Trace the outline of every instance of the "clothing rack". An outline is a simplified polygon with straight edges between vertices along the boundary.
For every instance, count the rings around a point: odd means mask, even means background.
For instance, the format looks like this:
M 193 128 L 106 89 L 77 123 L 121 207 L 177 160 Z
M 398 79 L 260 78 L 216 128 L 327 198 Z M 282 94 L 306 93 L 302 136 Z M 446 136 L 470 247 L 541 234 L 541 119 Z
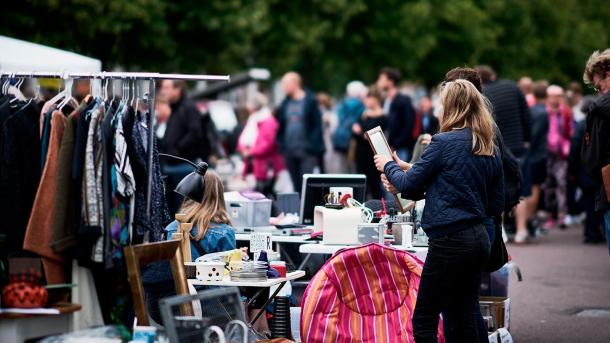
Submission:
M 230 81 L 230 75 L 169 74 L 145 72 L 83 72 L 31 72 L 22 71 L 16 72 L 0 71 L 0 78 L 50 78 L 73 79 L 110 79 L 133 80 L 150 80 L 149 92 L 150 99 L 150 114 L 148 122 L 148 127 L 149 133 L 147 145 L 147 163 L 148 165 L 147 178 L 146 209 L 148 217 L 150 216 L 151 200 L 152 171 L 153 159 L 154 125 L 155 93 L 155 80 L 175 80 L 198 81 Z

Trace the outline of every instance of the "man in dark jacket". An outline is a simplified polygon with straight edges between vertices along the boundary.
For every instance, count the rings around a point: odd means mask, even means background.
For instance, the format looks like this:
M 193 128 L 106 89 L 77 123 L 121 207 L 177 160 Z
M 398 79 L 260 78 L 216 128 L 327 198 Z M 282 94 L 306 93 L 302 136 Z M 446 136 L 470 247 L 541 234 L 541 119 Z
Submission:
M 160 143 L 160 152 L 181 157 L 190 160 L 195 160 L 199 158 L 207 161 L 209 154 L 209 150 L 205 152 L 203 141 L 205 141 L 204 129 L 201 126 L 201 114 L 193 102 L 187 99 L 184 81 L 174 80 L 163 80 L 161 84 L 160 96 L 164 97 L 169 101 L 171 109 L 171 115 L 167 121 L 167 125 L 165 133 Z
M 483 82 L 483 93 L 491 102 L 496 123 L 502 135 L 505 144 L 519 161 L 522 174 L 521 197 L 526 198 L 531 195 L 531 173 L 528 153 L 531 137 L 530 113 L 524 96 L 515 82 L 506 80 L 497 80 L 496 74 L 490 66 L 477 66 L 476 68 Z M 514 239 L 514 243 L 525 243 L 527 239 L 527 221 L 528 209 L 526 200 L 522 200 L 517 206 L 515 211 L 516 227 L 517 234 Z
M 531 129 L 531 148 L 530 155 L 532 183 L 532 195 L 528 200 L 528 216 L 532 224 L 532 227 L 536 227 L 535 220 L 535 216 L 538 206 L 542 190 L 542 184 L 546 181 L 547 175 L 547 160 L 548 156 L 547 137 L 549 126 L 548 112 L 546 110 L 547 87 L 544 82 L 538 82 L 533 85 L 532 90 L 535 102 L 530 109 L 532 126 Z
M 193 161 L 200 159 L 208 162 L 210 154 L 210 145 L 205 130 L 202 126 L 203 118 L 193 102 L 186 98 L 186 82 L 179 80 L 162 80 L 159 96 L 169 102 L 171 109 L 171 113 L 166 123 L 166 128 L 163 136 L 159 143 L 160 152 L 184 158 Z M 183 178 L 194 170 L 189 164 L 170 159 L 163 159 L 162 171 L 167 177 L 167 190 L 166 195 L 172 216 L 178 209 L 183 198 L 172 191 Z
M 606 237 L 609 243 L 609 255 L 610 252 L 610 207 L 610 95 L 610 48 L 602 52 L 597 51 L 593 53 L 587 61 L 583 78 L 586 84 L 593 85 L 600 95 L 588 112 L 587 117 L 583 148 L 583 164 L 587 164 L 585 167 L 595 179 L 598 188 L 595 205 L 596 210 L 603 213 L 606 232 Z M 585 152 L 596 151 L 594 158 Z
M 412 151 L 420 132 L 413 132 L 416 118 L 416 113 L 409 96 L 399 93 L 398 86 L 401 79 L 400 71 L 394 68 L 383 68 L 380 73 L 377 82 L 377 86 L 385 92 L 386 96 L 384 104 L 384 113 L 389 116 L 389 123 L 388 142 L 391 147 L 396 150 L 399 158 L 405 161 L 409 161 L 411 156 Z
M 283 155 L 296 192 L 301 192 L 303 174 L 312 173 L 316 167 L 320 167 L 320 160 L 325 151 L 324 141 L 322 134 L 322 117 L 315 94 L 303 89 L 300 75 L 295 72 L 289 72 L 283 76 L 282 83 L 286 96 L 279 108 L 278 119 L 280 126 L 277 136 L 277 140 Z

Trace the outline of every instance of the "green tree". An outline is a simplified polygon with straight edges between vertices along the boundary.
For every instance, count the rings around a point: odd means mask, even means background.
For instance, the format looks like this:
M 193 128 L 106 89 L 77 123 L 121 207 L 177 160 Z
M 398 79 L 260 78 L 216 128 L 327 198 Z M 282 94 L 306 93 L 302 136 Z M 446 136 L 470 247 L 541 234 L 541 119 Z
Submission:
M 268 67 L 277 78 L 288 69 L 300 71 L 310 87 L 340 94 L 347 82 L 354 78 L 373 83 L 380 68 L 389 65 L 399 67 L 407 78 L 431 86 L 437 83 L 448 69 L 458 65 L 491 64 L 504 78 L 517 78 L 525 74 L 561 83 L 580 79 L 584 63 L 592 51 L 610 46 L 610 33 L 607 22 L 610 17 L 610 7 L 602 0 L 529 1 L 525 0 L 315 0 L 293 1 L 269 0 L 180 1 L 160 0 L 25 0 L 12 4 L 0 14 L 0 34 L 37 42 L 100 58 L 107 70 L 119 66 L 132 70 L 156 70 L 166 72 L 193 72 L 230 73 L 254 66 Z

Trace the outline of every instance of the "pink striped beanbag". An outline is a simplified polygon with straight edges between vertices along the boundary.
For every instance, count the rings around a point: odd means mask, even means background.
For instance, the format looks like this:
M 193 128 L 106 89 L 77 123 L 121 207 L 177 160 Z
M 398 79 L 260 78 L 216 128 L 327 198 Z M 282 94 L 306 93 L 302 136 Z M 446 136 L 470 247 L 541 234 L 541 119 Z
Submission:
M 303 342 L 414 342 L 412 324 L 411 320 L 415 306 L 423 262 L 410 253 L 376 244 L 368 244 L 361 246 L 342 250 L 332 257 L 311 280 L 303 296 L 300 328 Z M 439 341 L 445 342 L 442 333 L 442 322 L 439 321 Z

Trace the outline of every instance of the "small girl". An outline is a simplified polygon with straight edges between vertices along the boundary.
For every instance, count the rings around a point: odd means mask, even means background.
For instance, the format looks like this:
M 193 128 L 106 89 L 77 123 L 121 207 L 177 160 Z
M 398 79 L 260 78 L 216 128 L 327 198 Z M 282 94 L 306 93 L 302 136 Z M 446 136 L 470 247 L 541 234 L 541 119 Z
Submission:
M 225 206 L 224 189 L 221 178 L 215 172 L 208 170 L 204 177 L 204 195 L 201 203 L 186 198 L 178 213 L 186 214 L 186 223 L 194 223 L 190 234 L 191 254 L 193 260 L 203 255 L 236 249 L 235 231 L 231 224 L 230 218 Z M 268 296 L 268 290 L 265 291 L 249 306 L 249 317 L 253 316 L 263 305 Z M 261 331 L 269 331 L 269 327 L 265 316 L 261 316 L 253 326 Z M 178 231 L 178 221 L 174 221 L 166 227 L 167 239 L 172 239 L 172 235 Z M 242 294 L 249 298 L 253 297 L 259 289 L 253 288 L 241 289 Z
M 190 199 L 185 199 L 183 204 L 178 212 L 186 215 L 186 223 L 193 223 L 193 227 L 191 231 L 191 255 L 194 260 L 199 257 L 206 254 L 231 250 L 236 249 L 235 231 L 231 226 L 230 218 L 225 206 L 224 193 L 224 189 L 221 178 L 215 172 L 208 170 L 204 177 L 204 195 L 201 203 L 195 201 Z M 174 221 L 166 227 L 167 239 L 171 240 L 173 234 L 177 232 L 179 223 Z

